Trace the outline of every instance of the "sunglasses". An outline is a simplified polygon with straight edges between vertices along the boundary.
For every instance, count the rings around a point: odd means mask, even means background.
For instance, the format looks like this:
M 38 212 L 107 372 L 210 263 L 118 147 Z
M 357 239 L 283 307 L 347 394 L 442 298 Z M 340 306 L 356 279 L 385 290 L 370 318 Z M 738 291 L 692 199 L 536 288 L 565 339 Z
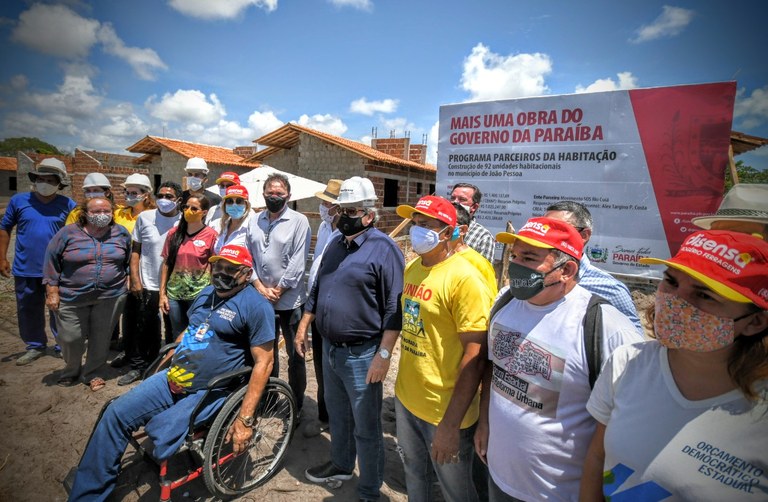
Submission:
M 244 205 L 246 204 L 246 200 L 241 198 L 227 198 L 229 199 L 225 199 L 225 205 L 233 205 L 231 204 L 238 205 Z
M 351 217 L 356 216 L 359 212 L 364 211 L 363 209 L 353 208 L 341 208 L 340 207 L 339 212 L 341 215 L 345 215 Z

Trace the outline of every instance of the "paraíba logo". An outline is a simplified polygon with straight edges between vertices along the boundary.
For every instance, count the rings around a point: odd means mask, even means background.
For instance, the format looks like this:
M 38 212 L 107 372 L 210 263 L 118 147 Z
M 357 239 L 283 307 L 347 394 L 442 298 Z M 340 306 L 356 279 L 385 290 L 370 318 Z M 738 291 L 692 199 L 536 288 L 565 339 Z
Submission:
M 608 255 L 608 248 L 602 248 L 598 246 L 587 246 L 587 255 L 590 260 L 594 262 L 601 263 L 605 263 L 607 259 Z

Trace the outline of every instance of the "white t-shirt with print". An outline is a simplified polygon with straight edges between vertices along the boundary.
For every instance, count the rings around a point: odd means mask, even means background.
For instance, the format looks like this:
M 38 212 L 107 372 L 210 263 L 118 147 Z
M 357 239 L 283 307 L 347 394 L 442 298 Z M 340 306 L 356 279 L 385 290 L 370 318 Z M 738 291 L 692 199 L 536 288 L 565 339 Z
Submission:
M 492 392 L 490 398 L 488 456 L 489 470 L 494 481 L 504 492 L 523 500 L 577 501 L 583 461 L 596 423 L 584 407 L 590 395 L 588 363 L 583 339 L 583 319 L 592 294 L 577 285 L 565 298 L 545 306 L 537 306 L 515 298 L 493 317 L 489 334 L 489 358 L 493 364 Z M 642 340 L 630 320 L 610 305 L 602 305 L 602 352 L 604 360 L 617 346 Z
M 132 234 L 133 242 L 141 244 L 140 265 L 140 275 L 143 288 L 152 291 L 160 291 L 160 272 L 162 261 L 161 253 L 170 229 L 178 225 L 181 215 L 180 213 L 172 217 L 165 216 L 156 209 L 141 212 L 136 221 Z
M 759 382 L 761 397 L 756 403 L 749 402 L 738 389 L 713 398 L 695 401 L 688 400 L 680 392 L 670 371 L 666 349 L 655 340 L 644 343 L 623 347 L 616 351 L 601 373 L 588 404 L 588 410 L 597 420 L 606 425 L 604 494 L 614 500 L 675 501 L 767 501 L 768 494 L 768 382 Z

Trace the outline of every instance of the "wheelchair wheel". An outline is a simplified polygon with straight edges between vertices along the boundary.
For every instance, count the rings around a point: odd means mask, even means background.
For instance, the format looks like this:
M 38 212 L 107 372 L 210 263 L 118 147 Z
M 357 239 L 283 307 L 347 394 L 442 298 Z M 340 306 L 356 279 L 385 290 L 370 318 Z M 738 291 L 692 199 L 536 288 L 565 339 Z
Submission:
M 294 432 L 296 416 L 296 405 L 291 390 L 282 380 L 270 378 L 256 411 L 256 422 L 249 448 L 243 453 L 234 457 L 232 450 L 232 442 L 225 442 L 226 435 L 238 415 L 247 387 L 242 387 L 229 397 L 215 419 L 206 438 L 203 452 L 204 460 L 203 474 L 205 485 L 211 493 L 221 498 L 226 498 L 241 495 L 264 483 L 279 470 Z

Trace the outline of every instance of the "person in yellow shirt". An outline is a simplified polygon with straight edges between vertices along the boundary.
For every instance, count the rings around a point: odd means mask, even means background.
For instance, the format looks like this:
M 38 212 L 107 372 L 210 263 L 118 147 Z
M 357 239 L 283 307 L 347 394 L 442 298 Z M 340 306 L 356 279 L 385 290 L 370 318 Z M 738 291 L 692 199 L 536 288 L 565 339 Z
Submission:
M 469 212 L 458 202 L 454 202 L 453 205 L 456 210 L 457 218 L 457 226 L 451 238 L 450 245 L 453 252 L 462 256 L 474 266 L 480 273 L 484 279 L 486 284 L 494 297 L 498 292 L 497 280 L 495 271 L 492 264 L 481 254 L 466 244 L 465 240 L 471 220 Z
M 473 437 L 479 414 L 479 386 L 485 363 L 487 319 L 493 298 L 482 276 L 470 262 L 451 249 L 451 239 L 456 227 L 456 210 L 450 202 L 440 197 L 425 196 L 413 207 L 404 205 L 397 208 L 398 216 L 413 219 L 410 234 L 412 247 L 419 256 L 406 266 L 404 277 L 401 354 L 395 389 L 397 436 L 404 464 L 408 499 L 414 501 L 433 500 L 434 485 L 430 480 L 432 468 L 436 472 L 445 501 L 453 502 L 475 502 L 479 498 L 472 479 L 473 451 Z

